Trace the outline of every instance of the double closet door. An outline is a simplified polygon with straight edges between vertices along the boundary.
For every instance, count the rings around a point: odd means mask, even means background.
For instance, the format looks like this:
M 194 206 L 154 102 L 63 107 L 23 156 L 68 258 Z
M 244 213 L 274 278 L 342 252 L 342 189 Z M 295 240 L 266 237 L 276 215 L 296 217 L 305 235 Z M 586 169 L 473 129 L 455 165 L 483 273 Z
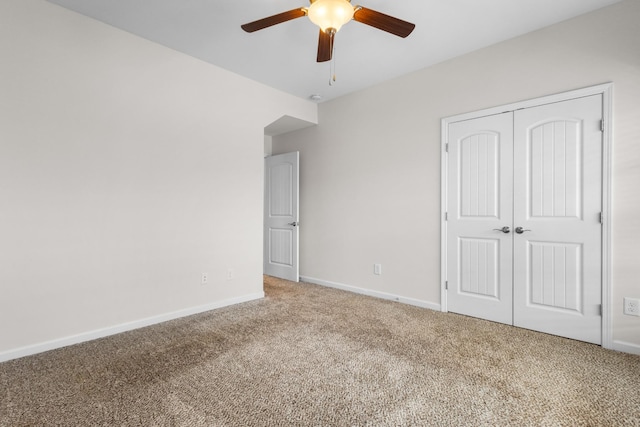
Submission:
M 446 254 L 447 310 L 476 317 L 593 343 L 601 344 L 602 261 L 601 224 L 602 196 L 602 94 L 452 123 L 448 126 Z

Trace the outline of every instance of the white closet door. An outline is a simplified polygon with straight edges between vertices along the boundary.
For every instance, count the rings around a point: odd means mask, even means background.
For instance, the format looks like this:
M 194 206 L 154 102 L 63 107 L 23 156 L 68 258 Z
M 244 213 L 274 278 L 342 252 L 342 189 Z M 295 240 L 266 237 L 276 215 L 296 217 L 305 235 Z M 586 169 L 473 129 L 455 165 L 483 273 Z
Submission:
M 447 278 L 448 282 L 447 307 L 450 311 L 508 324 L 512 324 L 512 259 L 511 255 L 512 237 L 512 186 L 513 182 L 512 153 L 513 117 L 512 112 L 449 124 L 448 132 L 448 169 L 447 184 L 448 188 L 447 205 L 448 218 L 447 225 Z
M 600 129 L 602 114 L 602 95 L 593 96 L 515 111 L 514 116 L 514 279 L 514 325 L 596 344 L 601 344 L 601 231 L 600 214 L 602 207 L 602 133 Z M 519 226 L 523 229 L 523 233 L 517 233 Z

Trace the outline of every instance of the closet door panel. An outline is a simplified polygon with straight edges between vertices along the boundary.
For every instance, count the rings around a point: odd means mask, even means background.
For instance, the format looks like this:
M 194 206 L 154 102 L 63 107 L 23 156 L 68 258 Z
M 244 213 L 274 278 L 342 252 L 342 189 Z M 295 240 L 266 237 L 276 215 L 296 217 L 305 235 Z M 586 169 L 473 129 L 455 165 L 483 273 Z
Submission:
M 504 227 L 512 228 L 512 112 L 449 124 L 448 174 L 447 178 L 448 198 L 447 202 L 447 278 L 449 285 L 447 296 L 447 307 L 449 311 L 509 324 L 512 324 L 512 285 L 511 232 L 499 231 Z
M 601 227 L 599 216 L 601 211 L 602 185 L 602 134 L 599 127 L 602 114 L 601 94 L 517 111 L 514 114 L 514 224 L 513 246 L 514 302 L 514 325 L 597 344 L 601 344 Z M 524 231 L 518 233 L 518 226 Z

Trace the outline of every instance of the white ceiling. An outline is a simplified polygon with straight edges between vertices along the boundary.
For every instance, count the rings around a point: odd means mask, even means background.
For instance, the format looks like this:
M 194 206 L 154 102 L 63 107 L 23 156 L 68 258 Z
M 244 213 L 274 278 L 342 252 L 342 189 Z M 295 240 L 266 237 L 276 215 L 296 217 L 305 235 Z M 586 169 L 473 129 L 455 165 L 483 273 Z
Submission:
M 304 17 L 249 34 L 240 29 L 241 24 L 303 6 L 308 6 L 307 0 L 48 0 L 55 3 L 129 32 L 302 98 L 315 94 L 321 95 L 324 101 L 344 95 L 478 49 L 620 1 L 616 0 L 362 0 L 361 5 L 416 24 L 416 29 L 408 38 L 403 39 L 354 21 L 345 25 L 336 36 L 334 57 L 337 81 L 330 87 L 330 63 L 316 63 L 318 29 Z

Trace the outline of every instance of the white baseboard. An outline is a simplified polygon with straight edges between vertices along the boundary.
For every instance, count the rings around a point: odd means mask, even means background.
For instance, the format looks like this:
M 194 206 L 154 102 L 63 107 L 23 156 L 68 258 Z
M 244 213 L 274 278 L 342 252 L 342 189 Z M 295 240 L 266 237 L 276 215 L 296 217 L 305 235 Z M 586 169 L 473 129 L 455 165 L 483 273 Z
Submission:
M 258 292 L 256 293 L 203 305 L 154 316 L 101 329 L 95 330 L 23 347 L 2 352 L 0 352 L 0 363 L 6 361 L 23 357 L 80 343 L 152 325 L 200 313 L 253 300 L 264 298 L 264 292 Z
M 406 304 L 437 311 L 441 311 L 440 304 L 401 296 L 384 292 L 377 291 L 329 281 L 305 276 L 300 276 L 301 281 L 319 285 L 338 289 L 383 299 L 395 301 Z
M 622 352 L 640 355 L 640 345 L 632 343 L 616 340 L 614 340 L 612 345 L 610 349 Z

